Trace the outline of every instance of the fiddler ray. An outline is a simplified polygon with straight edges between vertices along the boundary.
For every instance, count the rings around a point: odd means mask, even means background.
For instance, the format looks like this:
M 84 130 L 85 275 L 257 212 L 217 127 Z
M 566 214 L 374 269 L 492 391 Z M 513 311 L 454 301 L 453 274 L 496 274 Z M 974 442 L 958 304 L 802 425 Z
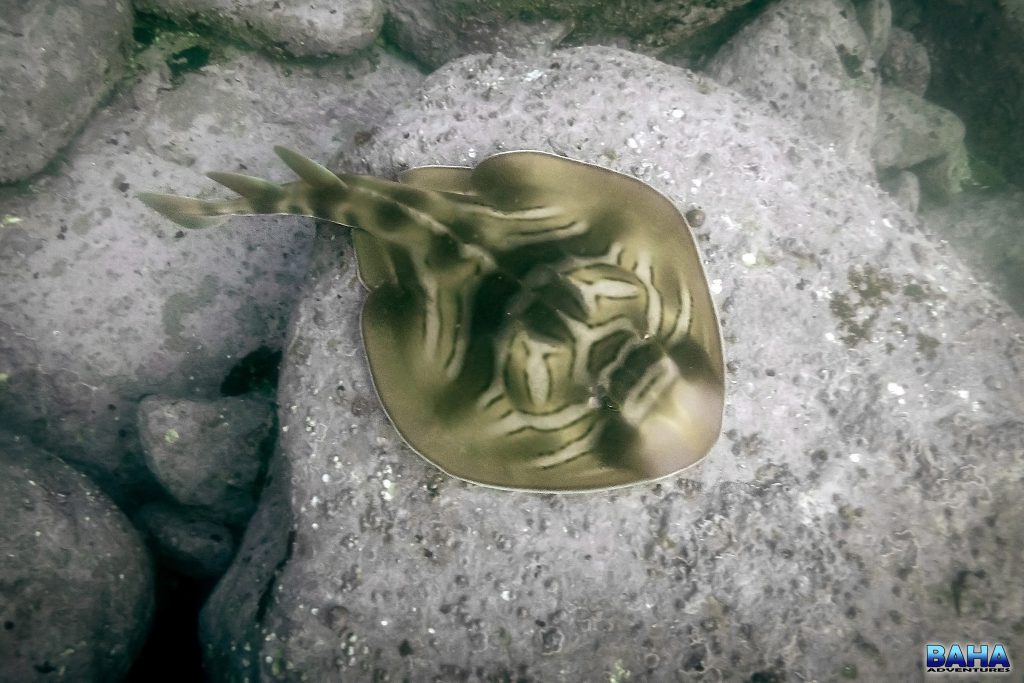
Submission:
M 361 312 L 362 335 L 373 382 L 389 418 L 407 443 L 430 462 L 457 478 L 500 488 L 557 491 L 610 488 L 656 479 L 682 470 L 703 458 L 719 436 L 724 402 L 724 360 L 718 320 L 689 221 L 667 198 L 643 182 L 611 170 L 543 152 L 515 151 L 492 155 L 473 168 L 430 166 L 403 171 L 398 181 L 334 172 L 286 148 L 274 151 L 301 179 L 284 185 L 236 173 L 209 173 L 209 177 L 239 194 L 241 198 L 213 201 L 155 193 L 140 193 L 139 200 L 187 229 L 216 226 L 232 215 L 293 214 L 350 226 L 361 280 L 369 292 Z

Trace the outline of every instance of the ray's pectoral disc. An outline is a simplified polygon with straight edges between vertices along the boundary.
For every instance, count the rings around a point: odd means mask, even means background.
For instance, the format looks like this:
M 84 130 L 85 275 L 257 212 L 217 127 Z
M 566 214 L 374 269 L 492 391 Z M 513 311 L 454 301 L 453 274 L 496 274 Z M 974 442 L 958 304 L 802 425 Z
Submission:
M 353 235 L 361 279 L 370 291 L 361 318 L 369 367 L 384 407 L 403 438 L 424 457 L 451 474 L 478 483 L 500 487 L 562 491 L 604 488 L 651 480 L 680 470 L 703 458 L 718 437 L 724 401 L 724 365 L 719 326 L 696 246 L 687 221 L 667 198 L 640 181 L 606 169 L 541 152 L 509 152 L 490 157 L 475 167 L 422 167 L 404 173 L 397 182 L 350 174 L 335 174 L 296 153 L 278 148 L 279 155 L 303 180 L 281 185 L 246 176 L 220 173 L 211 177 L 242 195 L 239 200 L 209 201 L 149 193 L 140 199 L 186 227 L 208 227 L 233 214 L 286 213 L 313 216 L 355 228 Z

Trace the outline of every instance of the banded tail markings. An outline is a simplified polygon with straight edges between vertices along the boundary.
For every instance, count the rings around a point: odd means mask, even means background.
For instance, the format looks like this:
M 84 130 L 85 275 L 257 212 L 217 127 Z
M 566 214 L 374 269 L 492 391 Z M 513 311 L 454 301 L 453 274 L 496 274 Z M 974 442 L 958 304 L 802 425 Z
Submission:
M 724 362 L 717 319 L 696 245 L 685 218 L 667 199 L 642 182 L 613 171 L 541 152 L 510 152 L 489 157 L 475 167 L 424 167 L 404 172 L 397 182 L 363 175 L 336 173 L 294 152 L 278 148 L 277 153 L 301 180 L 279 184 L 236 173 L 213 173 L 211 178 L 241 196 L 221 201 L 148 194 L 140 199 L 185 226 L 210 228 L 232 214 L 285 213 L 308 215 L 351 227 L 361 282 L 370 290 L 363 312 L 362 328 L 369 369 L 385 410 L 406 442 L 428 460 L 455 476 L 496 487 L 564 491 L 614 487 L 654 479 L 680 470 L 704 456 L 717 438 L 724 399 Z

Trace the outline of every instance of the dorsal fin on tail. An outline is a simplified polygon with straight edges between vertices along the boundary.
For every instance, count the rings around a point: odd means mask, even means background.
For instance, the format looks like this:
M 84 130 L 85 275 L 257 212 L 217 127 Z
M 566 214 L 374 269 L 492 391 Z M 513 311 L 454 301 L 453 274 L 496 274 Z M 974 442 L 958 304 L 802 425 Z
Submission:
M 282 146 L 275 146 L 274 151 L 291 170 L 297 174 L 300 178 L 311 186 L 318 189 L 345 189 L 346 185 L 337 175 L 318 163 L 300 154 Z
M 258 199 L 265 200 L 280 198 L 284 193 L 284 189 L 281 185 L 253 176 L 227 172 L 208 172 L 207 177 L 248 199 Z
M 169 194 L 143 192 L 136 195 L 140 201 L 181 226 L 191 229 L 200 229 L 220 226 L 234 213 L 245 212 L 248 203 L 239 200 L 209 201 Z

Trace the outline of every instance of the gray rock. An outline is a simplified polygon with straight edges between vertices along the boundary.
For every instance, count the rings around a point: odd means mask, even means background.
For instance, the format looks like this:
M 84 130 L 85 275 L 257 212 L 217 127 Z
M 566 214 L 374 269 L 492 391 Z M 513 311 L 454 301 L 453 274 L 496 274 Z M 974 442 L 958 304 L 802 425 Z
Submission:
M 274 423 L 273 404 L 258 399 L 230 398 L 208 401 L 148 397 L 139 404 L 139 431 L 149 469 L 167 492 L 182 505 L 200 507 L 214 519 L 231 524 L 243 524 L 255 509 L 260 475 L 264 467 L 266 445 Z
M 71 139 L 122 76 L 128 44 L 131 40 L 132 11 L 128 0 L 89 0 L 85 2 L 62 0 L 6 0 L 0 10 L 0 130 L 0 184 L 24 179 L 43 169 Z
M 850 162 L 866 165 L 874 138 L 878 111 L 879 87 L 867 38 L 856 20 L 856 14 L 847 0 L 784 0 L 770 8 L 736 34 L 708 64 L 707 70 L 717 81 L 765 103 L 824 143 L 834 145 L 839 154 Z
M 54 456 L 33 447 L 24 440 L 0 433 L 0 586 L 0 681 L 117 681 L 127 671 L 147 632 L 153 601 L 152 574 L 149 559 L 138 536 L 128 520 L 92 482 Z
M 882 94 L 877 137 L 873 150 L 875 162 L 880 169 L 896 168 L 906 169 L 928 160 L 940 158 L 955 152 L 963 143 L 965 130 L 963 124 L 955 114 L 934 104 L 911 92 L 901 88 L 885 85 L 882 89 Z
M 34 440 L 61 452 L 63 457 L 91 477 L 119 502 L 136 495 L 150 478 L 139 454 L 141 450 L 134 428 L 134 404 L 119 394 L 116 381 L 100 383 L 82 371 L 83 359 L 60 349 L 61 329 L 55 325 L 48 339 L 30 335 L 40 334 L 39 330 L 27 331 L 10 323 L 20 317 L 14 307 L 8 303 L 0 320 L 0 423 L 30 434 Z M 5 264 L 17 267 L 30 259 L 19 257 L 8 261 L 0 261 L 0 280 L 9 282 L 14 271 L 5 269 Z M 0 299 L 17 292 L 0 290 Z M 52 238 L 45 243 L 52 249 Z M 19 274 L 18 280 L 29 274 Z
M 138 511 L 135 520 L 141 529 L 147 532 L 158 549 L 162 561 L 175 570 L 189 576 L 197 578 L 214 578 L 220 576 L 227 569 L 236 550 L 232 532 L 226 527 L 206 518 L 196 510 L 163 503 L 151 503 L 144 506 Z
M 920 205 L 921 193 L 920 182 L 917 176 L 911 171 L 901 170 L 890 176 L 880 178 L 880 184 L 893 198 L 899 205 L 911 213 L 916 213 Z
M 517 18 L 492 16 L 487 18 L 453 17 L 446 20 L 428 10 L 437 4 L 402 0 L 394 3 L 389 14 L 390 33 L 396 43 L 408 49 L 427 65 L 435 67 L 466 54 L 499 52 L 511 56 L 548 55 L 571 31 L 571 22 L 548 19 L 525 21 Z
M 282 408 L 281 453 L 236 560 L 203 611 L 202 630 L 210 673 L 217 680 L 249 678 L 464 680 L 660 680 L 664 679 L 905 680 L 921 676 L 920 657 L 863 657 L 866 651 L 918 652 L 924 634 L 942 641 L 963 632 L 1013 635 L 1023 597 L 1019 571 L 1024 515 L 1015 504 L 1022 474 L 1024 323 L 982 288 L 949 252 L 869 180 L 783 120 L 726 88 L 711 88 L 694 74 L 619 50 L 592 48 L 558 52 L 546 59 L 465 58 L 431 75 L 421 96 L 398 111 L 364 152 L 369 170 L 381 174 L 428 163 L 473 164 L 499 149 L 532 148 L 556 151 L 638 176 L 684 207 L 698 202 L 708 215 L 698 235 L 722 318 L 729 367 L 725 433 L 702 466 L 653 484 L 615 491 L 565 496 L 496 491 L 450 479 L 405 447 L 376 400 L 362 353 L 358 321 L 363 296 L 344 229 L 321 229 L 312 280 L 295 315 L 279 396 Z
M 878 61 L 886 51 L 890 38 L 892 27 L 892 11 L 890 0 L 853 0 L 859 23 L 865 33 L 873 60 Z
M 951 151 L 943 156 L 923 162 L 914 169 L 919 178 L 923 196 L 940 203 L 948 202 L 962 191 L 963 186 L 971 179 L 971 171 L 966 145 L 962 142 L 953 147 Z
M 380 30 L 383 20 L 383 10 L 379 0 L 338 0 L 320 3 L 303 0 L 135 0 L 136 9 L 164 17 L 183 25 L 212 26 L 242 41 L 263 49 L 276 50 L 298 57 L 346 56 L 366 48 L 372 44 Z
M 902 88 L 917 95 L 923 96 L 928 86 L 931 72 L 930 61 L 926 48 L 909 32 L 894 26 L 888 47 L 879 64 L 881 75 L 885 83 Z
M 300 219 L 269 219 L 256 223 L 235 223 L 214 231 L 181 231 L 132 197 L 137 190 L 210 192 L 212 184 L 201 171 L 279 167 L 271 145 L 282 144 L 316 155 L 354 154 L 393 104 L 407 96 L 422 78 L 413 67 L 383 53 L 310 65 L 276 63 L 258 55 L 206 43 L 214 63 L 172 78 L 166 63 L 186 49 L 199 49 L 194 38 L 164 35 L 157 46 L 139 55 L 140 80 L 98 113 L 71 147 L 59 174 L 36 178 L 30 187 L 0 190 L 0 237 L 13 257 L 0 260 L 0 369 L 8 378 L 0 395 L 0 423 L 12 425 L 89 471 L 107 491 L 119 492 L 145 474 L 135 429 L 137 400 L 152 393 L 194 397 L 217 396 L 222 378 L 244 355 L 261 347 L 280 348 L 288 316 L 308 262 L 313 236 L 312 225 Z M 5 236 L 12 227 L 22 236 Z
M 1024 193 L 1016 189 L 996 192 L 963 192 L 946 205 L 926 207 L 923 214 L 929 225 L 953 246 L 975 270 L 979 278 L 993 284 L 995 289 L 1020 315 L 1024 316 L 1024 241 L 1021 237 L 1021 217 L 1024 213 Z
M 387 9 L 389 33 L 395 42 L 430 67 L 435 68 L 455 58 L 478 52 L 502 52 L 507 55 L 519 56 L 548 51 L 572 29 L 572 41 L 595 42 L 620 41 L 637 49 L 668 58 L 699 53 L 709 44 L 707 36 L 721 32 L 721 23 L 739 13 L 752 0 L 725 0 L 717 2 L 648 2 L 627 4 L 614 0 L 549 0 L 543 3 L 529 0 L 384 0 Z

